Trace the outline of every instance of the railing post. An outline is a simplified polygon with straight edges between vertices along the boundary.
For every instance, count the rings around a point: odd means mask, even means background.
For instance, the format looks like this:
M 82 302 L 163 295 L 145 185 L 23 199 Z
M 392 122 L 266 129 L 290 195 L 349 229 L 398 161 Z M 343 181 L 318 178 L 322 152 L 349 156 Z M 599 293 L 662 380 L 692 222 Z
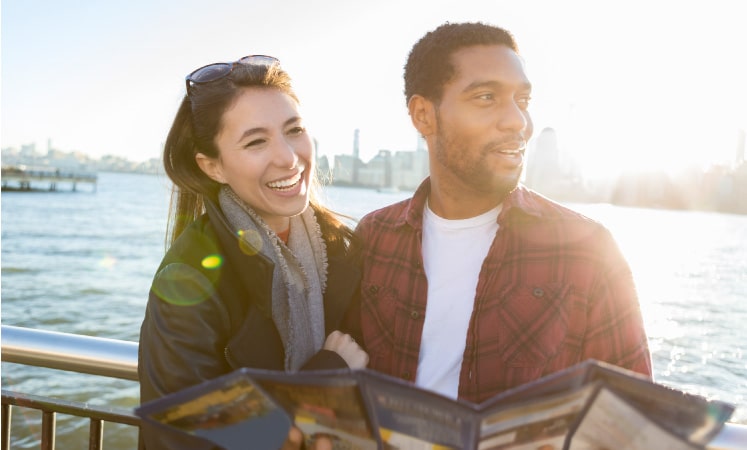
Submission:
M 101 450 L 103 447 L 103 432 L 104 422 L 99 419 L 93 419 L 93 417 L 90 421 L 89 442 L 89 450 Z
M 43 450 L 55 450 L 56 428 L 56 413 L 52 411 L 48 411 L 44 410 L 42 413 L 42 425 L 41 448 Z
M 9 404 L 2 403 L 2 440 L 1 444 L 2 450 L 10 450 L 10 433 L 12 406 Z

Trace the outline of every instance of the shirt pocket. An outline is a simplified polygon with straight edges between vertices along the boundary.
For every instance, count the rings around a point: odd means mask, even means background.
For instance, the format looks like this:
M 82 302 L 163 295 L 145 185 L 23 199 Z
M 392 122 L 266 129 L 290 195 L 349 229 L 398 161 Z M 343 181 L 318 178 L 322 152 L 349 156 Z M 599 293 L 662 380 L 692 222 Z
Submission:
M 554 283 L 542 283 L 540 284 L 516 284 L 503 295 L 498 310 L 498 320 L 499 352 L 503 363 L 508 367 L 544 367 L 554 359 L 559 358 L 570 361 L 577 359 L 573 354 L 579 355 L 586 324 L 586 302 L 579 296 L 574 294 L 570 284 Z
M 396 329 L 401 321 L 402 314 L 405 309 L 398 298 L 397 290 L 389 287 L 363 283 L 361 287 L 361 313 L 362 321 L 361 326 L 370 360 L 369 367 L 382 371 L 389 371 L 394 348 L 395 336 L 401 336 Z

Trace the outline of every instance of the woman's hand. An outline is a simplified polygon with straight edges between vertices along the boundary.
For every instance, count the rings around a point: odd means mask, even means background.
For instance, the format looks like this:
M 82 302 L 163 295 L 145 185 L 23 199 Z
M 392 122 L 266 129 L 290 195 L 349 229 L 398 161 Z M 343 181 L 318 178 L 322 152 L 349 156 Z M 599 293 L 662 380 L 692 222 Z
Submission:
M 343 358 L 347 364 L 352 369 L 358 369 L 367 367 L 369 359 L 368 355 L 349 334 L 345 334 L 338 330 L 334 330 L 326 339 L 323 349 L 333 351 Z
M 300 429 L 293 425 L 290 430 L 287 438 L 280 450 L 301 450 L 303 448 L 303 434 Z M 311 446 L 306 450 L 332 450 L 333 447 L 332 442 L 328 437 L 323 436 L 319 436 L 312 441 Z
M 283 445 L 280 450 L 299 450 L 302 448 L 303 440 L 303 435 L 301 431 L 297 427 L 293 426 L 289 431 L 288 437 Z

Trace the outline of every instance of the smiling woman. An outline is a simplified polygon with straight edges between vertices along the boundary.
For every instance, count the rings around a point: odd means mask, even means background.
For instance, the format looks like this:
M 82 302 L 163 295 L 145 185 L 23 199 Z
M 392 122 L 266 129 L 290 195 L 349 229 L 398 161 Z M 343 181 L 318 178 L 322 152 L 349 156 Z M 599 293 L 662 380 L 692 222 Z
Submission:
M 201 153 L 196 155 L 198 165 L 210 178 L 221 184 L 229 185 L 242 201 L 250 205 L 277 234 L 289 230 L 290 218 L 302 212 L 308 206 L 310 178 L 314 172 L 312 142 L 297 114 L 295 101 L 290 97 L 267 89 L 249 88 L 239 94 L 232 105 L 223 115 L 221 132 L 215 138 L 217 147 L 224 149 L 216 159 Z
M 345 262 L 352 233 L 336 216 L 312 198 L 314 158 L 312 142 L 304 126 L 289 77 L 274 57 L 248 56 L 233 63 L 216 63 L 201 67 L 187 77 L 186 93 L 164 146 L 164 167 L 173 184 L 170 224 L 170 246 L 154 277 L 140 335 L 139 373 L 141 401 L 150 401 L 242 367 L 295 371 L 314 368 L 364 368 L 369 358 L 354 340 L 337 329 L 359 280 L 358 271 Z M 209 448 L 199 439 L 142 426 L 147 448 Z

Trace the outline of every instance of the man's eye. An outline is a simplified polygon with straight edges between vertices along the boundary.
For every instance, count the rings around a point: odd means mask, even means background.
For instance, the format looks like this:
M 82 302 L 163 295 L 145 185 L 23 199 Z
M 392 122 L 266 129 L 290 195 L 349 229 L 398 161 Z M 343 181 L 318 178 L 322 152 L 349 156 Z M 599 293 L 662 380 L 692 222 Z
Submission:
M 291 135 L 299 135 L 303 134 L 306 130 L 305 128 L 301 126 L 297 126 L 290 129 L 288 133 Z
M 525 108 L 528 107 L 531 99 L 531 97 L 527 96 L 523 97 L 521 97 L 517 99 L 517 103 L 521 106 Z
M 491 93 L 485 93 L 477 96 L 476 98 L 482 100 L 490 101 L 494 99 L 494 95 Z

